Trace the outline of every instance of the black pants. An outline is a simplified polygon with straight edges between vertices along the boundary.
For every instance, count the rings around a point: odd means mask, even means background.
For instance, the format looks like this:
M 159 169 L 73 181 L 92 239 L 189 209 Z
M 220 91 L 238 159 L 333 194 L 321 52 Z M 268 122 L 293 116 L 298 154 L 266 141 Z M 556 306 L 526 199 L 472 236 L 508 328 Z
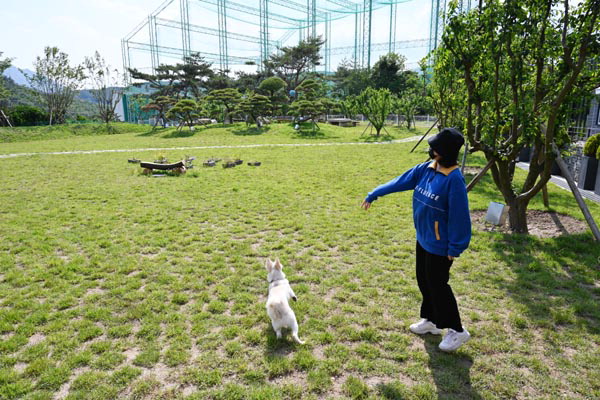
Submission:
M 419 288 L 422 294 L 423 299 L 421 305 L 420 316 L 436 324 L 437 328 L 441 329 L 446 328 L 451 328 L 459 332 L 463 330 L 456 301 L 451 288 L 448 283 L 449 277 L 449 271 L 453 261 L 449 260 L 446 256 L 440 256 L 427 252 L 417 241 L 416 250 L 416 274 Z

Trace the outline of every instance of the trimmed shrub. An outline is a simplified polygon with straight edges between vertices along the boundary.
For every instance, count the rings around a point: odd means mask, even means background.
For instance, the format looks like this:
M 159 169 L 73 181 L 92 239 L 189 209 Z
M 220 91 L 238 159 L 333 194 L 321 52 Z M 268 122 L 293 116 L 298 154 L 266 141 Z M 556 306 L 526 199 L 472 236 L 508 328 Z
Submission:
M 597 154 L 600 147 L 600 134 L 596 134 L 589 137 L 586 142 L 583 149 L 583 153 L 585 156 L 600 159 Z
M 44 125 L 48 123 L 49 119 L 48 114 L 39 108 L 34 106 L 28 105 L 17 105 L 8 112 L 11 123 L 15 126 L 27 126 Z

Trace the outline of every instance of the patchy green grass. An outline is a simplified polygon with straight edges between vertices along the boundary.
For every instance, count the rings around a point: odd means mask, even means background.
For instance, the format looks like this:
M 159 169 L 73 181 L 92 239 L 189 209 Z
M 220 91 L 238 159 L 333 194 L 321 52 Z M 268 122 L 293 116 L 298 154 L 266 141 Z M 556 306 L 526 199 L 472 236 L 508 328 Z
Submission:
M 120 134 L 130 132 L 143 133 L 149 131 L 148 126 L 125 123 L 113 123 L 109 125 L 98 123 L 87 123 L 83 124 L 62 124 L 50 126 L 15 127 L 16 128 L 0 127 L 0 141 L 5 143 L 12 142 L 35 141 L 43 140 L 66 139 L 85 136 L 98 136 L 110 134 Z
M 600 396 L 600 248 L 589 233 L 550 239 L 475 231 L 471 247 L 453 266 L 451 281 L 472 340 L 453 355 L 438 351 L 439 337 L 410 335 L 408 325 L 417 319 L 420 296 L 414 277 L 414 236 L 409 193 L 392 195 L 377 201 L 368 213 L 358 208 L 367 191 L 426 158 L 424 148 L 411 155 L 412 143 L 354 145 L 161 150 L 171 160 L 190 154 L 199 160 L 215 157 L 262 161 L 261 167 L 193 168 L 185 176 L 156 178 L 141 175 L 139 166 L 126 163 L 129 156 L 153 160 L 158 152 L 40 155 L 0 160 L 3 176 L 0 185 L 0 398 L 137 399 L 326 399 L 330 398 L 389 399 L 596 398 Z M 238 135 L 228 127 L 197 131 L 190 137 L 168 138 L 169 131 L 8 143 L 2 152 L 133 148 L 247 144 L 353 142 L 361 140 L 362 129 L 325 127 L 323 139 L 297 136 L 288 125 L 275 126 L 261 135 Z M 299 301 L 293 305 L 306 346 L 297 345 L 288 338 L 277 341 L 264 308 L 268 286 L 263 265 L 265 257 L 280 257 Z M 485 209 L 490 201 L 502 201 L 487 176 L 470 195 L 472 209 Z M 582 219 L 570 194 L 549 185 L 553 209 Z M 596 219 L 600 221 L 600 206 L 590 205 Z M 531 207 L 542 209 L 541 200 L 536 198 Z M 482 165 L 482 160 L 474 156 L 469 163 Z M 396 138 L 409 136 L 407 132 L 394 132 Z
M 201 147 L 205 146 L 273 144 L 290 143 L 360 142 L 398 139 L 424 133 L 427 128 L 420 126 L 415 130 L 409 130 L 404 127 L 390 126 L 386 127 L 387 133 L 377 138 L 369 133 L 368 125 L 347 128 L 320 123 L 321 130 L 314 135 L 306 131 L 295 132 L 291 124 L 269 124 L 259 131 L 255 126 L 248 127 L 242 123 L 232 125 L 217 124 L 199 127 L 192 131 L 186 128 L 180 131 L 175 128 L 160 128 L 153 130 L 147 125 L 123 124 L 114 124 L 115 129 L 121 133 L 107 135 L 103 124 L 65 125 L 48 127 L 0 128 L 0 154 L 92 150 L 162 148 L 166 149 L 192 146 Z M 128 156 L 136 155 L 133 150 Z

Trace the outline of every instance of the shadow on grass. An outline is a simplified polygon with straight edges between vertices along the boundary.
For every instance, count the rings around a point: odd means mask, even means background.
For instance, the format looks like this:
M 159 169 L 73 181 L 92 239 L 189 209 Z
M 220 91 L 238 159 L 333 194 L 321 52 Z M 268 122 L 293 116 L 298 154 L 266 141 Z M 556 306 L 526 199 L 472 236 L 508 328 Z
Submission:
M 436 388 L 438 399 L 458 399 L 481 400 L 482 398 L 471 385 L 470 370 L 473 364 L 473 361 L 470 356 L 459 353 L 445 353 L 439 350 L 438 346 L 441 340 L 441 336 L 425 335 L 421 337 L 424 342 L 425 348 L 429 356 L 428 362 Z M 397 400 L 412 398 L 432 398 L 435 396 L 432 392 L 424 393 L 419 393 L 419 384 L 412 386 L 407 386 L 398 382 L 392 382 L 392 383 L 380 384 L 375 387 L 381 398 Z
M 426 350 L 429 355 L 429 364 L 438 393 L 438 398 L 456 398 L 477 400 L 482 398 L 471 385 L 470 370 L 473 364 L 472 358 L 467 355 L 459 353 L 445 353 L 439 350 L 438 346 L 441 340 L 440 336 L 426 335 L 423 338 Z
M 392 135 L 382 133 L 378 136 L 369 134 L 370 135 L 361 135 L 360 139 L 367 143 L 382 142 L 391 141 L 395 139 L 396 139 L 396 137 Z
M 334 136 L 330 135 L 325 132 L 320 130 L 312 131 L 312 129 L 302 129 L 298 130 L 294 130 L 291 139 L 303 139 L 322 140 L 326 140 L 337 139 L 341 136 Z
M 151 129 L 146 132 L 141 133 L 136 136 L 145 137 L 149 137 L 158 135 L 169 131 L 170 130 L 174 130 L 177 128 L 168 127 L 170 128 L 156 127 L 155 129 Z
M 270 324 L 264 328 L 263 334 L 267 337 L 267 342 L 264 353 L 267 359 L 283 358 L 287 355 L 296 350 L 298 345 L 291 336 L 291 331 L 287 329 L 282 330 L 282 339 L 277 339 L 276 335 Z
M 525 315 L 515 314 L 512 319 L 516 327 L 521 329 L 539 327 L 554 329 L 558 326 L 572 326 L 583 327 L 593 334 L 600 334 L 600 312 L 597 306 L 600 296 L 598 285 L 600 278 L 600 247 L 588 231 L 582 234 L 566 235 L 551 239 L 540 239 L 530 235 L 518 234 L 501 234 L 499 239 L 493 241 L 491 247 L 499 259 L 510 266 L 515 278 L 510 280 L 499 279 L 499 284 L 504 286 L 504 291 L 522 305 Z
M 193 130 L 188 129 L 190 128 L 184 128 L 180 130 L 174 130 L 162 136 L 162 137 L 166 139 L 191 137 L 195 135 L 197 133 L 202 130 L 205 130 L 202 128 L 197 127 Z
M 600 296 L 600 247 L 588 229 L 586 233 L 558 236 L 560 237 L 541 239 L 531 235 L 502 233 L 483 233 L 495 258 L 510 269 L 512 274 L 511 278 L 500 275 L 490 278 L 521 306 L 519 310 L 512 313 L 511 322 L 516 328 L 523 329 L 547 328 L 552 329 L 562 326 L 574 326 L 581 327 L 594 334 L 600 333 L 600 311 L 597 306 Z M 473 190 L 479 197 L 503 202 L 489 171 Z M 562 191 L 558 194 L 551 194 L 549 210 L 561 212 L 575 208 L 576 204 L 571 193 Z M 540 192 L 532 200 L 528 209 L 543 209 Z M 471 162 L 477 161 L 480 166 L 485 161 L 480 158 L 471 157 Z M 465 180 L 470 181 L 473 176 L 467 175 Z M 559 229 L 565 229 L 558 223 Z
M 255 127 L 246 127 L 242 129 L 238 128 L 239 129 L 232 129 L 232 133 L 239 136 L 247 136 L 260 135 L 266 133 L 270 130 L 270 127 L 268 126 L 261 128 L 260 129 L 254 126 Z

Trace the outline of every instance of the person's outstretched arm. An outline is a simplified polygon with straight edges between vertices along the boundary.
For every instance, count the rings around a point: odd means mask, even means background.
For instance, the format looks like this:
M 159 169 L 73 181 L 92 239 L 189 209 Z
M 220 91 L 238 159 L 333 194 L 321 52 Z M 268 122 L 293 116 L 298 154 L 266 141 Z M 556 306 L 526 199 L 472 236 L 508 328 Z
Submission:
M 407 171 L 403 174 L 386 183 L 379 186 L 369 193 L 361 205 L 362 209 L 368 210 L 370 207 L 372 202 L 378 198 L 386 195 L 392 193 L 414 189 L 422 172 L 423 168 L 427 167 L 428 163 L 424 163 L 416 166 Z

